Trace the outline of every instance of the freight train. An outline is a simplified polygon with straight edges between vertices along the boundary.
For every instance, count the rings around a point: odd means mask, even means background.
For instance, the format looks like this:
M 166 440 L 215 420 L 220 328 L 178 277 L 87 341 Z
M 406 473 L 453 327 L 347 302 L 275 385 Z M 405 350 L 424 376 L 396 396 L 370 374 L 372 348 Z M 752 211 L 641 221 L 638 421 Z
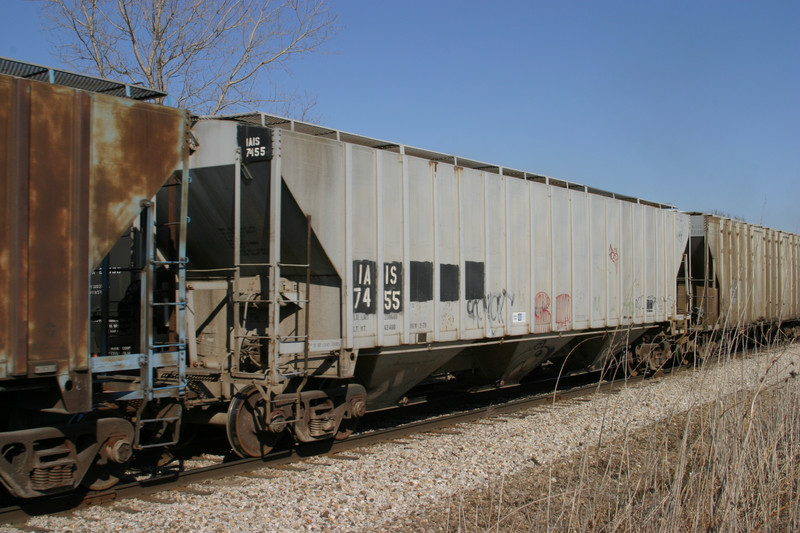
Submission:
M 115 485 L 132 461 L 181 443 L 187 424 L 223 425 L 232 451 L 241 456 L 263 456 L 283 437 L 305 442 L 346 438 L 365 412 L 401 405 L 440 388 L 475 391 L 514 385 L 533 373 L 551 369 L 564 373 L 603 368 L 610 363 L 657 368 L 671 359 L 711 353 L 723 335 L 742 331 L 753 340 L 797 334 L 800 240 L 798 236 L 712 215 L 683 213 L 676 208 L 552 178 L 259 113 L 206 117 L 144 101 L 165 96 L 146 89 L 0 58 L 0 168 L 2 172 L 0 218 L 0 480 L 9 494 L 24 500 L 77 489 L 102 490 Z

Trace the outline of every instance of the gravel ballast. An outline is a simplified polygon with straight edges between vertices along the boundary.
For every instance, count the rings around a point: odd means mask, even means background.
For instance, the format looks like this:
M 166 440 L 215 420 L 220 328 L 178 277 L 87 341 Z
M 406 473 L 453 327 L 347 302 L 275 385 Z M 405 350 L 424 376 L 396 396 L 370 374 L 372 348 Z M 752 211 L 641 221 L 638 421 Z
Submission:
M 453 426 L 454 431 L 425 433 L 394 442 L 373 445 L 347 453 L 347 460 L 323 456 L 309 458 L 298 464 L 303 470 L 260 469 L 251 476 L 234 476 L 162 492 L 148 498 L 127 500 L 105 506 L 81 509 L 64 516 L 31 517 L 22 528 L 27 531 L 176 531 L 366 531 L 395 530 L 409 518 L 462 491 L 479 489 L 500 476 L 512 475 L 528 468 L 542 468 L 587 446 L 641 428 L 741 390 L 751 390 L 779 383 L 800 369 L 800 346 L 794 345 L 771 352 L 737 357 L 705 371 L 692 371 L 620 387 L 617 394 L 597 394 L 589 401 L 565 402 L 557 406 L 492 420 Z M 19 530 L 0 526 L 2 532 Z

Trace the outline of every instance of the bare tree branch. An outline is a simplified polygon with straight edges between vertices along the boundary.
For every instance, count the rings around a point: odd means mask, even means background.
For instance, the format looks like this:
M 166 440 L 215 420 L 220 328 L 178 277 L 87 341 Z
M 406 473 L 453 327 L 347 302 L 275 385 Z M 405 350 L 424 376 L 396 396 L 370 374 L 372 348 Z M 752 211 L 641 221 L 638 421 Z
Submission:
M 198 113 L 213 114 L 246 110 L 265 105 L 282 106 L 302 115 L 313 106 L 313 98 L 276 90 L 273 78 L 279 72 L 288 72 L 288 65 L 296 56 L 319 51 L 338 29 L 336 16 L 327 10 L 326 0 L 85 0 L 43 0 L 43 11 L 50 23 L 52 36 L 62 58 L 77 70 L 148 86 L 170 93 L 178 106 L 187 107 Z

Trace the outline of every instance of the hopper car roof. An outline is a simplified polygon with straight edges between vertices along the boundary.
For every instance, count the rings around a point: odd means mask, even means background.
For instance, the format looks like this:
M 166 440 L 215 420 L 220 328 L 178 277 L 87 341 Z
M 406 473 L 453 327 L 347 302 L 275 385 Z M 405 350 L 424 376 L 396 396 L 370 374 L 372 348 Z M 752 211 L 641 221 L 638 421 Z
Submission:
M 491 172 L 506 176 L 544 183 L 569 189 L 577 190 L 644 205 L 665 209 L 676 209 L 674 205 L 651 201 L 607 191 L 568 181 L 479 161 L 450 154 L 424 149 L 350 133 L 318 125 L 261 112 L 218 116 L 202 116 L 197 118 L 201 120 L 226 119 L 259 126 L 283 129 L 318 137 L 322 137 L 383 150 L 404 154 L 434 161 L 439 161 L 462 167 Z
M 757 224 L 749 222 L 741 218 L 732 217 L 714 212 L 691 211 L 685 213 L 693 217 L 701 217 L 722 220 L 751 227 L 774 232 L 786 235 L 799 235 L 793 232 L 775 229 L 761 224 Z
M 130 98 L 136 100 L 150 100 L 166 96 L 166 93 L 136 85 L 123 83 L 85 75 L 0 57 L 0 73 L 22 78 L 37 80 L 97 93 L 108 94 L 114 96 Z

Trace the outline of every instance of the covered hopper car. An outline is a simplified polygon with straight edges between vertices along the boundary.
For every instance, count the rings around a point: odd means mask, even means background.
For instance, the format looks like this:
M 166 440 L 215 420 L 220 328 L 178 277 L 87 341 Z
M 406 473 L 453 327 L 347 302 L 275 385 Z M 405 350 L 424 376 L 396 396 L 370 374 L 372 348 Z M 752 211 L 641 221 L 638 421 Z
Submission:
M 164 95 L 139 87 L 81 76 L 0 58 L 0 77 L 0 344 L 0 479 L 11 494 L 26 499 L 75 488 L 82 483 L 97 490 L 114 484 L 135 450 L 177 441 L 180 402 L 184 394 L 182 375 L 185 357 L 184 306 L 178 304 L 184 297 L 184 272 L 177 256 L 165 256 L 155 248 L 154 204 L 151 200 L 163 186 L 175 197 L 186 193 L 182 172 L 188 169 L 190 120 L 186 111 L 139 101 Z M 123 234 L 135 237 L 128 255 L 138 260 L 108 268 L 109 257 Z M 126 348 L 113 351 L 97 344 L 99 328 L 126 337 Z M 127 278 L 127 302 L 110 302 L 112 278 Z M 179 243 L 186 224 L 160 227 L 158 234 L 167 233 Z M 167 367 L 182 376 L 167 383 L 158 377 L 159 367 Z M 132 319 L 124 323 L 111 316 L 126 307 Z M 166 309 L 170 324 L 156 322 Z M 169 291 L 155 285 L 157 279 L 170 286 Z M 174 431 L 165 435 L 164 425 Z
M 675 355 L 711 352 L 725 332 L 744 329 L 751 337 L 797 326 L 800 237 L 709 215 L 689 215 L 671 206 L 605 192 L 569 182 L 258 113 L 223 117 L 190 117 L 183 111 L 130 99 L 159 97 L 159 93 L 0 59 L 9 75 L 0 75 L 0 188 L 0 401 L 0 481 L 14 497 L 32 498 L 77 488 L 102 489 L 114 485 L 133 458 L 180 443 L 186 424 L 224 425 L 232 450 L 242 456 L 262 456 L 288 435 L 299 443 L 347 437 L 364 412 L 396 406 L 443 388 L 476 391 L 516 384 L 533 372 L 549 368 L 564 373 L 604 367 L 611 361 L 656 368 Z
M 617 351 L 634 343 L 651 328 L 684 318 L 677 308 L 677 277 L 689 236 L 689 216 L 670 207 L 591 190 L 586 187 L 261 114 L 200 118 L 192 129 L 199 146 L 190 161 L 187 291 L 192 326 L 187 379 L 199 402 L 235 398 L 239 390 L 227 373 L 264 382 L 271 395 L 280 395 L 296 379 L 316 379 L 343 387 L 372 410 L 397 405 L 417 384 L 439 379 L 467 389 L 513 384 L 559 353 L 572 353 L 569 364 L 577 368 L 602 364 L 599 354 Z
M 691 259 L 686 270 L 680 270 L 678 283 L 679 305 L 691 314 L 689 333 L 676 339 L 676 348 L 705 357 L 714 353 L 725 339 L 750 343 L 768 341 L 778 337 L 793 338 L 800 336 L 798 321 L 800 317 L 800 236 L 715 215 L 695 213 L 691 215 L 691 234 L 687 253 Z

